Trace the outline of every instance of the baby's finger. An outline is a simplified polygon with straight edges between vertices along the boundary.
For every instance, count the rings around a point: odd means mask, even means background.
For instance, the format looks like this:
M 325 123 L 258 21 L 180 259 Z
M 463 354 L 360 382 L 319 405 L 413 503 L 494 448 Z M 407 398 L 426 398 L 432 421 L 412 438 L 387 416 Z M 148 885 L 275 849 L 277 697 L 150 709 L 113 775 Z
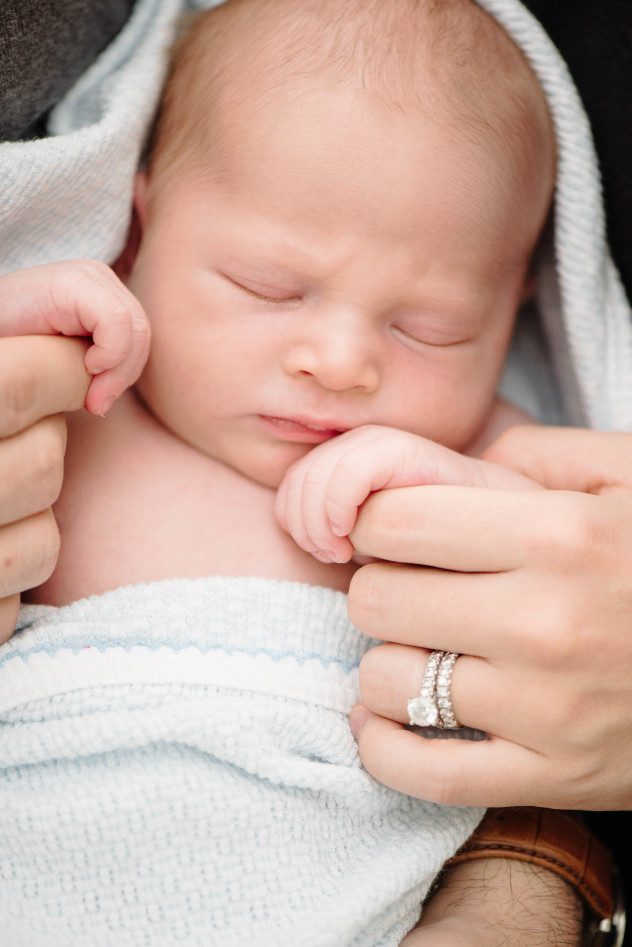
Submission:
M 299 546 L 309 552 L 321 561 L 328 562 L 344 562 L 349 560 L 353 551 L 349 541 L 335 536 L 331 533 L 325 511 L 324 489 L 329 465 L 327 461 L 328 452 L 315 449 L 290 469 L 285 477 L 279 502 L 282 507 L 282 515 L 285 526 Z
M 128 374 L 117 367 L 99 374 L 94 377 L 87 394 L 84 406 L 92 414 L 104 416 L 117 398 L 131 385 Z
M 131 385 L 137 380 L 147 360 L 149 352 L 151 334 L 148 320 L 140 304 L 112 273 L 116 295 L 97 315 L 97 321 L 93 323 L 90 318 L 86 318 L 86 327 L 91 330 L 93 343 L 86 355 L 86 368 L 92 374 L 97 376 L 92 383 L 85 402 L 86 409 L 95 414 L 105 414 L 113 402 Z
M 148 356 L 150 334 L 147 319 L 139 302 L 107 265 L 95 260 L 72 260 L 18 271 L 1 278 L 0 291 L 3 308 L 0 335 L 58 333 L 68 337 L 92 335 L 93 345 L 86 354 L 86 368 L 92 374 L 107 372 L 116 367 L 118 372 L 106 377 L 86 398 L 86 407 L 94 413 L 103 414 L 114 400 L 137 379 Z
M 108 317 L 127 310 L 138 311 L 140 304 L 107 265 L 97 260 L 79 259 L 29 268 L 4 275 L 0 282 L 0 299 L 2 303 L 1 335 L 18 335 L 58 333 L 67 336 L 91 335 L 106 313 Z
M 367 435 L 361 440 L 349 439 L 347 449 L 339 455 L 331 468 L 325 492 L 325 509 L 333 535 L 348 536 L 356 523 L 358 509 L 372 492 L 391 486 L 398 486 L 398 474 L 403 471 L 402 458 L 406 436 L 403 432 L 395 432 L 379 427 L 363 428 Z M 411 481 L 406 477 L 407 484 Z
M 131 385 L 137 380 L 146 362 L 149 352 L 151 334 L 148 320 L 140 306 L 132 296 L 134 304 L 121 310 L 96 326 L 93 333 L 93 343 L 86 355 L 86 368 L 92 373 L 98 373 L 92 382 L 85 401 L 85 408 L 95 414 L 105 414 L 114 401 Z

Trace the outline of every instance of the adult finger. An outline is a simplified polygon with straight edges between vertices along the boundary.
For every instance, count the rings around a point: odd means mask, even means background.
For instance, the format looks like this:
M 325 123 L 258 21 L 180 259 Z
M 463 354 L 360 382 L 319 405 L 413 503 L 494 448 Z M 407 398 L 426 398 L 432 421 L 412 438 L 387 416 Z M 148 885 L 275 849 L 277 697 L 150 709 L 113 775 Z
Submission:
M 0 339 L 0 438 L 9 436 L 30 426 L 42 417 L 78 409 L 83 405 L 90 380 L 83 363 L 86 344 L 82 341 L 52 336 L 31 336 Z
M 605 537 L 611 524 L 605 504 L 608 499 L 574 492 L 486 490 L 453 486 L 417 486 L 379 492 L 371 496 L 360 512 L 357 525 L 350 537 L 358 554 L 396 562 L 403 562 L 465 572 L 499 572 L 520 568 L 553 550 L 556 555 L 572 554 L 591 540 Z M 617 496 L 617 502 L 626 503 L 628 498 Z M 632 512 L 632 496 L 628 505 Z
M 364 766 L 378 781 L 407 794 L 445 805 L 482 805 L 489 806 L 518 805 L 522 802 L 537 805 L 532 795 L 533 783 L 532 773 L 537 770 L 535 754 L 520 747 L 513 747 L 500 740 L 471 741 L 452 739 L 427 739 L 410 731 L 398 723 L 378 716 L 360 704 L 353 709 L 350 720 L 357 739 L 360 757 Z M 489 771 L 495 774 L 490 787 Z M 490 766 L 488 773 L 480 772 Z
M 349 610 L 353 622 L 366 633 L 377 638 L 489 657 L 518 652 L 527 657 L 538 651 L 553 660 L 582 659 L 579 648 L 596 646 L 595 629 L 602 628 L 607 619 L 620 635 L 629 598 L 629 563 L 632 559 L 632 533 L 621 526 L 632 518 L 632 497 L 625 495 L 598 497 L 556 491 L 518 494 L 490 491 L 468 491 L 447 487 L 429 504 L 425 502 L 431 488 L 418 488 L 405 507 L 413 511 L 408 520 L 392 518 L 402 491 L 375 495 L 361 515 L 361 553 L 428 563 L 432 570 L 375 563 L 356 572 L 349 589 Z M 446 491 L 453 496 L 463 527 L 455 531 Z M 371 507 L 379 513 L 374 520 L 364 518 Z M 383 528 L 390 515 L 393 528 Z M 627 646 L 627 639 L 618 641 L 619 648 Z
M 529 504 L 533 497 L 542 497 L 542 493 L 485 490 L 465 487 L 428 485 L 380 491 L 369 498 L 360 512 L 357 523 L 350 537 L 357 553 L 396 562 L 403 562 L 464 571 L 494 572 L 518 567 L 524 562 L 523 546 L 511 526 L 524 528 L 524 504 Z
M 511 579 L 514 573 L 463 573 L 381 562 L 375 562 L 362 567 L 351 579 L 348 598 L 348 610 L 352 622 L 370 637 L 424 648 L 449 650 L 487 656 L 503 654 L 512 651 L 511 630 L 513 611 L 503 615 L 501 611 L 506 600 L 511 608 L 515 586 Z
M 578 673 L 563 666 L 554 668 L 499 664 L 464 654 L 457 659 L 452 674 L 451 693 L 454 715 L 464 725 L 538 752 L 552 754 L 565 746 L 577 752 L 591 753 L 591 747 L 599 741 L 604 725 L 612 741 L 626 738 L 626 699 L 622 696 L 618 705 L 606 710 L 611 691 L 619 684 L 619 694 L 623 694 L 625 681 L 616 681 L 598 672 L 584 680 Z M 419 694 L 428 655 L 427 650 L 391 644 L 385 644 L 372 649 L 363 657 L 360 667 L 360 690 L 363 703 L 376 714 L 403 723 L 408 723 L 408 701 Z M 621 719 L 617 725 L 607 718 L 610 713 Z
M 357 571 L 351 579 L 348 597 L 348 610 L 352 623 L 369 637 L 417 647 L 453 651 L 497 661 L 519 660 L 532 662 L 538 654 L 542 666 L 553 666 L 564 661 L 569 669 L 575 661 L 585 663 L 583 648 L 595 646 L 595 627 L 600 627 L 599 614 L 603 604 L 599 588 L 603 573 L 596 568 L 594 574 L 578 566 L 576 576 L 567 577 L 546 558 L 541 565 L 497 573 L 463 573 L 380 562 L 369 563 Z
M 55 566 L 59 551 L 59 533 L 52 511 L 49 509 L 35 515 L 3 527 L 0 531 L 0 562 L 2 566 L 0 573 L 0 599 L 41 584 L 50 576 Z
M 595 494 L 632 490 L 632 433 L 603 432 L 572 428 L 553 428 L 530 425 L 508 428 L 483 454 L 486 459 L 521 472 L 551 489 L 572 490 Z
M 66 426 L 62 414 L 45 418 L 23 431 L 0 441 L 0 526 L 15 522 L 42 511 L 51 506 L 59 495 L 63 477 L 63 463 L 66 441 Z
M 379 781 L 401 792 L 444 805 L 491 806 L 531 805 L 570 809 L 610 808 L 615 809 L 629 808 L 629 789 L 626 797 L 616 785 L 608 785 L 594 755 L 583 761 L 574 756 L 552 758 L 546 755 L 495 737 L 488 740 L 442 739 L 426 739 L 397 723 L 374 714 L 361 704 L 353 709 L 350 720 L 358 742 L 360 759 L 367 770 Z M 554 770 L 558 778 L 550 779 Z M 628 786 L 627 780 L 622 779 L 621 784 Z

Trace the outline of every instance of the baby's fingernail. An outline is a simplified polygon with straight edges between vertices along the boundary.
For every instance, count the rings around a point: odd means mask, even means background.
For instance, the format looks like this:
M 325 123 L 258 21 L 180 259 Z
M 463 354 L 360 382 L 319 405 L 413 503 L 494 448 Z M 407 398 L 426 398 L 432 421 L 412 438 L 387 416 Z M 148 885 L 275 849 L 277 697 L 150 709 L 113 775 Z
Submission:
M 338 524 L 332 523 L 330 520 L 330 527 L 331 531 L 335 536 L 340 537 L 347 535 L 346 531 L 341 528 Z
M 312 550 L 311 554 L 319 561 L 326 564 L 330 564 L 336 561 L 333 553 L 329 551 L 325 550 Z
M 115 399 L 114 397 L 105 399 L 101 404 L 95 406 L 86 404 L 84 405 L 87 410 L 94 415 L 105 418 L 107 412 L 111 407 Z
M 358 740 L 368 718 L 368 713 L 366 709 L 363 705 L 359 704 L 353 707 L 349 715 L 349 725 L 355 739 Z

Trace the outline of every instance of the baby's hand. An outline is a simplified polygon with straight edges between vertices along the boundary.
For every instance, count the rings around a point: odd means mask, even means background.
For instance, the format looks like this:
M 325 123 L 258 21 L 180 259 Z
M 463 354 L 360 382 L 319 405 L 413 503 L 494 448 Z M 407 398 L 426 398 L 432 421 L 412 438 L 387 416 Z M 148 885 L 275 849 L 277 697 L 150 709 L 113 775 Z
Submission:
M 383 426 L 366 425 L 344 433 L 315 448 L 289 468 L 278 490 L 276 501 L 276 515 L 280 524 L 301 547 L 323 562 L 348 562 L 355 552 L 348 537 L 356 522 L 358 510 L 371 493 L 386 488 L 433 484 L 441 484 L 517 490 L 538 488 L 538 484 L 519 474 L 491 463 L 463 455 L 419 436 Z
M 150 331 L 148 322 L 142 306 L 106 264 L 95 260 L 74 260 L 37 266 L 13 272 L 0 278 L 0 336 L 59 334 L 66 336 L 92 336 L 92 343 L 85 355 L 85 368 L 93 376 L 84 405 L 91 413 L 103 415 L 112 404 L 140 375 L 149 354 Z

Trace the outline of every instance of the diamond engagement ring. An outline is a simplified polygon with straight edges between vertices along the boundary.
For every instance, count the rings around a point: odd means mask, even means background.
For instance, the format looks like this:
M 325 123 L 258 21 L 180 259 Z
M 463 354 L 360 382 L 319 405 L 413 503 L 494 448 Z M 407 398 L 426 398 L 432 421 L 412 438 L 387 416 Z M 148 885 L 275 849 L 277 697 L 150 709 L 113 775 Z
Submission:
M 422 681 L 419 696 L 408 701 L 407 708 L 411 726 L 430 727 L 441 729 L 462 729 L 462 725 L 457 720 L 453 709 L 451 697 L 451 681 L 454 665 L 459 654 L 453 652 L 433 651 L 429 657 Z
M 423 676 L 419 696 L 408 701 L 407 708 L 411 725 L 424 726 L 440 726 L 439 710 L 436 700 L 436 682 L 439 665 L 445 652 L 441 651 L 433 651 L 430 655 Z

